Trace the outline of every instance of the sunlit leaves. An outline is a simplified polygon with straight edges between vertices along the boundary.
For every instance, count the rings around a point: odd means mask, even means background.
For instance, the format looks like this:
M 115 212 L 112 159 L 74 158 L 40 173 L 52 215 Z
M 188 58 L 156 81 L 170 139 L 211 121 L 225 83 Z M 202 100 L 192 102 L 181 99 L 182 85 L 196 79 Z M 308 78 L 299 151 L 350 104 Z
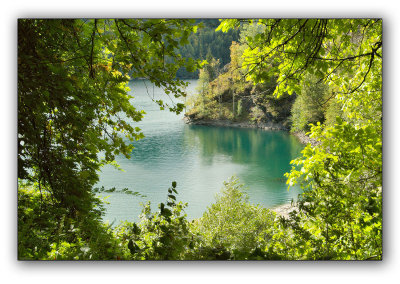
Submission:
M 237 178 L 232 178 L 225 183 L 221 191 L 216 197 L 216 202 L 209 207 L 202 217 L 196 220 L 192 226 L 192 232 L 200 236 L 199 244 L 203 250 L 208 247 L 210 251 L 209 255 L 203 254 L 199 251 L 196 256 L 201 259 L 253 259 L 262 259 L 266 257 L 264 249 L 265 243 L 271 241 L 264 238 L 268 233 L 273 234 L 274 226 L 273 222 L 274 218 L 274 214 L 265 209 L 258 206 L 253 206 L 248 202 L 248 198 L 245 191 Z M 274 232 L 278 237 L 278 229 Z M 258 247 L 258 253 L 253 254 Z
M 257 24 L 264 26 L 265 30 L 262 34 L 247 38 L 249 47 L 244 53 L 244 67 L 247 71 L 247 79 L 257 83 L 263 81 L 267 74 L 278 76 L 277 83 L 274 94 L 278 97 L 284 94 L 302 94 L 307 73 L 329 86 L 343 113 L 343 119 L 339 117 L 334 125 L 317 124 L 311 127 L 310 136 L 320 142 L 315 146 L 308 145 L 302 152 L 303 156 L 293 161 L 292 171 L 287 175 L 289 185 L 300 183 L 305 191 L 299 203 L 302 212 L 296 222 L 292 224 L 305 243 L 311 240 L 311 246 L 315 249 L 304 251 L 311 258 L 363 259 L 380 258 L 382 234 L 381 219 L 382 153 L 382 19 L 260 19 Z M 235 26 L 235 21 L 228 20 L 219 27 L 226 30 Z M 313 112 L 302 113 L 298 112 L 297 119 Z M 312 98 L 312 94 L 308 94 L 306 98 Z
M 186 86 L 185 82 L 175 79 L 176 71 L 183 65 L 194 71 L 200 63 L 183 59 L 176 52 L 180 42 L 185 43 L 190 34 L 195 28 L 192 20 L 154 19 L 110 19 L 36 20 L 24 19 L 19 21 L 18 48 L 18 85 L 19 177 L 32 179 L 52 188 L 55 198 L 64 202 L 71 211 L 82 210 L 90 210 L 90 204 L 84 200 L 97 180 L 97 172 L 100 166 L 106 163 L 113 163 L 115 156 L 121 154 L 129 157 L 133 147 L 131 142 L 143 138 L 143 133 L 131 124 L 142 119 L 143 113 L 135 108 L 130 102 L 128 83 L 131 78 L 144 78 L 148 79 L 171 95 L 178 97 L 186 94 L 182 87 Z M 161 104 L 161 106 L 178 113 L 183 110 L 183 104 Z
M 328 228 L 326 234 L 319 237 L 325 250 L 330 250 L 331 256 L 337 258 L 348 257 L 352 259 L 364 259 L 374 255 L 379 256 L 381 252 L 381 237 L 382 229 L 381 225 L 382 211 L 381 189 L 382 179 L 382 154 L 381 133 L 372 125 L 353 125 L 339 118 L 334 126 L 324 129 L 322 125 L 314 126 L 311 130 L 313 137 L 318 138 L 321 144 L 314 147 L 308 145 L 302 152 L 303 156 L 291 162 L 294 166 L 288 176 L 288 184 L 292 185 L 299 181 L 306 191 L 301 202 L 307 202 L 304 206 L 304 213 L 313 220 L 303 224 L 304 228 L 314 234 L 317 228 Z M 370 222 L 367 226 L 366 222 Z
M 382 33 L 380 20 L 366 19 L 336 19 L 332 20 L 316 19 L 262 19 L 257 22 L 265 28 L 264 33 L 248 38 L 249 47 L 244 53 L 245 62 L 243 67 L 249 70 L 247 75 L 249 80 L 256 82 L 264 82 L 259 69 L 267 69 L 272 74 L 279 74 L 278 85 L 274 93 L 279 96 L 286 92 L 296 92 L 296 87 L 302 79 L 305 71 L 320 75 L 322 79 L 330 81 L 330 76 L 343 70 L 348 74 L 341 72 L 342 78 L 354 78 L 351 72 L 360 66 L 364 66 L 362 75 L 366 74 L 369 67 L 369 61 L 372 55 L 381 56 L 381 40 Z M 223 20 L 219 28 L 224 30 L 228 30 L 238 24 L 237 20 Z M 354 81 L 353 88 L 362 81 L 362 77 Z M 279 62 L 278 66 L 270 63 L 275 61 Z
M 216 30 L 217 31 L 222 30 L 223 32 L 227 32 L 228 30 L 239 26 L 240 24 L 239 20 L 237 19 L 224 19 Z

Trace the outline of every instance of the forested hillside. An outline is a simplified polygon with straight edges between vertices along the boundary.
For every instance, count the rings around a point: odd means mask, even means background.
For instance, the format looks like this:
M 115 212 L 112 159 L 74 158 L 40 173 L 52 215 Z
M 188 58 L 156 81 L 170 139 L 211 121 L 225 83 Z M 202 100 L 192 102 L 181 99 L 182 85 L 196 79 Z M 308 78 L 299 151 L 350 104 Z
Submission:
M 219 25 L 219 19 L 196 19 L 195 23 L 199 25 L 199 27 L 196 33 L 192 33 L 188 38 L 188 43 L 180 47 L 178 53 L 182 55 L 185 58 L 192 58 L 198 60 L 204 60 L 214 58 L 218 60 L 220 68 L 224 66 L 230 62 L 230 47 L 232 42 L 238 39 L 239 30 L 231 30 L 225 33 L 221 31 L 216 31 L 216 29 Z M 193 79 L 197 79 L 199 74 L 198 69 L 194 72 L 190 72 L 185 68 L 183 67 L 178 70 L 177 75 L 178 78 Z
M 284 92 L 278 97 L 273 93 L 279 84 L 277 75 L 269 70 L 278 67 L 277 63 L 272 62 L 261 71 L 259 83 L 247 76 L 250 70 L 246 65 L 244 52 L 252 49 L 248 39 L 262 36 L 266 28 L 253 22 L 242 21 L 234 30 L 239 33 L 239 41 L 233 41 L 230 47 L 230 63 L 222 68 L 218 60 L 209 56 L 207 65 L 200 72 L 198 88 L 198 93 L 189 100 L 187 104 L 189 109 L 187 116 L 192 123 L 200 123 L 204 120 L 223 120 L 251 122 L 255 124 L 271 122 L 281 125 L 282 129 L 287 129 L 293 132 L 303 131 L 308 132 L 311 124 L 322 123 L 333 125 L 337 116 L 342 116 L 341 106 L 335 95 L 335 88 L 322 81 L 313 73 L 306 74 L 298 92 L 291 94 Z

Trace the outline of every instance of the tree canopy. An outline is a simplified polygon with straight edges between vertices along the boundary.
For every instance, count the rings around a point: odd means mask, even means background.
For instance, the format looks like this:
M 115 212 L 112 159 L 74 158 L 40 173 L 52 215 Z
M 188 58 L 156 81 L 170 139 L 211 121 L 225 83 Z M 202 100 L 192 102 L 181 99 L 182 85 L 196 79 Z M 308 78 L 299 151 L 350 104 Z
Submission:
M 166 94 L 177 97 L 186 95 L 181 88 L 187 83 L 175 78 L 176 71 L 183 66 L 189 71 L 193 71 L 200 66 L 196 60 L 183 58 L 177 51 L 179 46 L 187 43 L 189 35 L 197 30 L 194 20 L 176 19 L 59 19 L 19 19 L 18 24 L 18 178 L 31 180 L 38 183 L 40 190 L 49 190 L 56 204 L 73 212 L 91 210 L 90 202 L 92 195 L 92 187 L 98 180 L 97 171 L 101 165 L 113 162 L 115 155 L 123 154 L 128 158 L 133 147 L 130 142 L 143 136 L 139 128 L 133 126 L 131 122 L 142 120 L 143 113 L 130 104 L 128 81 L 135 78 L 148 79 L 157 86 L 163 88 Z M 183 108 L 183 104 L 173 104 L 158 100 L 160 107 L 179 113 Z
M 305 191 L 300 200 L 300 213 L 296 222 L 292 224 L 299 235 L 304 237 L 304 243 L 299 242 L 298 247 L 311 247 L 319 249 L 301 251 L 310 258 L 352 258 L 357 259 L 380 258 L 382 251 L 382 64 L 382 19 L 261 19 L 249 21 L 264 27 L 264 32 L 246 38 L 248 46 L 243 55 L 247 79 L 256 82 L 262 82 L 273 75 L 278 77 L 274 93 L 278 98 L 285 93 L 292 94 L 300 94 L 302 86 L 307 86 L 310 76 L 314 76 L 314 84 L 323 83 L 333 89 L 331 96 L 340 102 L 343 116 L 338 116 L 333 126 L 321 124 L 311 125 L 310 136 L 319 142 L 316 146 L 308 145 L 303 151 L 303 156 L 293 161 L 293 168 L 287 176 L 289 186 L 299 182 Z M 241 21 L 234 19 L 223 20 L 218 29 L 225 31 L 239 26 Z M 319 104 L 325 104 L 329 99 L 321 96 Z

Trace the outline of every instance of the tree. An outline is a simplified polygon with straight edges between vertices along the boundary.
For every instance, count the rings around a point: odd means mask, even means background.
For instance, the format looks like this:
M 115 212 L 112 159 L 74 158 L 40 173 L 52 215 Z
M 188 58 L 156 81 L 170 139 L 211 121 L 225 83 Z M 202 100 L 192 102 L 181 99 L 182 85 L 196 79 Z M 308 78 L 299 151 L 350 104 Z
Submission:
M 293 168 L 287 176 L 289 186 L 299 182 L 305 191 L 299 201 L 300 213 L 294 219 L 292 224 L 299 236 L 298 246 L 314 248 L 304 252 L 309 258 L 364 259 L 381 258 L 382 248 L 382 75 L 382 19 L 261 19 L 250 21 L 265 27 L 265 31 L 252 37 L 247 37 L 249 47 L 244 53 L 244 66 L 247 70 L 247 79 L 257 82 L 263 82 L 266 72 L 278 76 L 277 83 L 274 94 L 278 97 L 286 92 L 299 94 L 306 79 L 305 74 L 311 74 L 335 91 L 330 95 L 340 102 L 343 112 L 343 118 L 337 117 L 335 125 L 329 127 L 319 123 L 311 128 L 310 135 L 320 142 L 315 146 L 308 145 L 303 152 L 303 156 L 293 161 Z M 230 19 L 222 22 L 218 29 L 227 30 L 239 26 L 241 21 Z
M 158 19 L 78 19 L 74 20 L 22 19 L 18 21 L 18 178 L 27 179 L 38 184 L 39 191 L 49 191 L 51 195 L 52 205 L 64 208 L 72 216 L 92 210 L 94 197 L 92 188 L 98 179 L 97 171 L 104 163 L 113 163 L 115 155 L 123 154 L 128 158 L 133 147 L 130 142 L 142 138 L 143 134 L 131 123 L 141 120 L 144 113 L 135 109 L 130 103 L 131 98 L 127 84 L 132 78 L 143 78 L 151 80 L 155 85 L 164 89 L 165 93 L 177 97 L 186 95 L 181 89 L 186 84 L 181 80 L 175 78 L 175 73 L 182 65 L 191 72 L 201 65 L 191 59 L 183 59 L 176 51 L 179 46 L 188 42 L 189 35 L 197 30 L 192 20 Z M 162 107 L 178 113 L 183 110 L 183 104 L 168 104 L 160 100 L 156 102 Z
M 308 74 L 305 78 L 301 91 L 297 96 L 294 104 L 292 108 L 292 131 L 296 131 L 309 130 L 309 124 L 315 124 L 318 122 L 324 122 L 324 111 L 326 106 L 327 98 L 330 95 L 328 87 L 321 82 L 313 76 Z
M 261 247 L 265 247 L 265 242 L 266 236 L 272 232 L 274 228 L 273 224 L 275 215 L 267 209 L 253 205 L 248 202 L 248 197 L 243 189 L 243 184 L 240 184 L 237 178 L 231 177 L 229 181 L 224 182 L 224 186 L 216 197 L 216 202 L 209 206 L 201 218 L 197 219 L 192 223 L 191 230 L 193 235 L 201 236 L 196 250 L 198 259 L 234 259 L 238 260 L 253 259 L 261 259 L 266 256 L 263 254 L 257 254 Z
M 220 62 L 221 66 L 224 66 L 229 63 L 230 59 L 229 47 L 230 47 L 232 41 L 237 40 L 238 36 L 238 32 L 233 30 L 227 33 L 217 32 L 214 30 L 219 24 L 218 19 L 196 19 L 195 22 L 199 27 L 197 33 L 193 33 L 188 37 L 189 42 L 188 45 L 181 46 L 179 52 L 184 58 L 189 58 L 205 60 L 211 56 Z M 196 72 L 188 72 L 183 68 L 178 70 L 177 76 L 180 78 L 198 78 L 200 74 L 197 69 Z

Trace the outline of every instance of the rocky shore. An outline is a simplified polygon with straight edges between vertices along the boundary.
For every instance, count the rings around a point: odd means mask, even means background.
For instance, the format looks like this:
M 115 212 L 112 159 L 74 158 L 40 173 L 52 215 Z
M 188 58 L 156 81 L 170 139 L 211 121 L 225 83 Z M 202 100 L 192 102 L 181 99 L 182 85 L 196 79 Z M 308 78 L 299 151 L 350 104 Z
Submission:
M 313 146 L 315 146 L 319 144 L 320 143 L 316 140 L 312 138 L 311 138 L 302 131 L 298 132 L 291 133 L 303 144 L 307 144 L 309 143 Z
M 255 128 L 267 130 L 279 130 L 288 131 L 289 129 L 282 124 L 273 122 L 259 123 L 249 121 L 237 122 L 229 120 L 213 120 L 203 119 L 193 120 L 187 117 L 184 117 L 184 121 L 188 124 L 199 125 L 216 126 L 225 127 L 248 128 Z
M 289 216 L 290 212 L 299 210 L 298 209 L 298 208 L 290 203 L 286 204 L 285 204 L 269 209 L 274 212 L 279 216 L 281 216 L 287 219 L 289 218 Z
M 229 120 L 220 120 L 198 119 L 192 119 L 186 115 L 184 118 L 184 122 L 188 124 L 198 125 L 215 126 L 224 127 L 247 128 L 254 128 L 273 131 L 289 131 L 290 129 L 286 126 L 281 123 L 276 123 L 271 121 L 269 122 L 255 123 L 257 122 L 247 121 L 237 122 Z M 315 139 L 313 139 L 308 136 L 302 131 L 292 133 L 302 144 L 306 144 L 310 143 L 313 147 L 319 144 Z

